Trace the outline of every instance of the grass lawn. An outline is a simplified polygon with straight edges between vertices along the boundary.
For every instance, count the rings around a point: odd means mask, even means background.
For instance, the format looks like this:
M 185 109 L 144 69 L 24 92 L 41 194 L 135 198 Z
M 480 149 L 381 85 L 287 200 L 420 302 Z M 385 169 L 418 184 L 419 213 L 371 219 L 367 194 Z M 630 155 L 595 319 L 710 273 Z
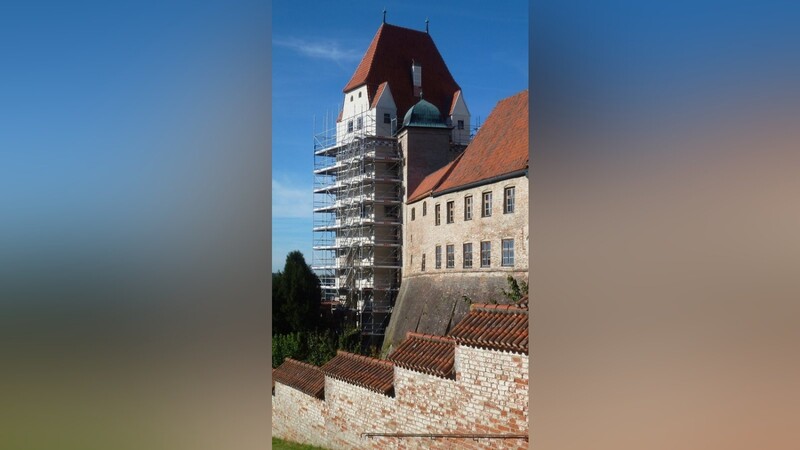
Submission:
M 300 444 L 272 437 L 272 449 L 277 450 L 326 450 L 321 447 L 318 447 L 304 444 Z

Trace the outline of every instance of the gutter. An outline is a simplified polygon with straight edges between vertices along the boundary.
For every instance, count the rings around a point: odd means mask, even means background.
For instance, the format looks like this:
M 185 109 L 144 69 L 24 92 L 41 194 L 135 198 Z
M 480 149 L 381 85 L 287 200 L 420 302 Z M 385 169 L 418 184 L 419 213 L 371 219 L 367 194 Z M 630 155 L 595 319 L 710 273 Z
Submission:
M 520 170 L 474 182 L 431 193 L 431 197 L 436 197 L 460 190 L 468 189 L 509 179 L 524 175 L 527 176 L 528 172 L 528 168 Z

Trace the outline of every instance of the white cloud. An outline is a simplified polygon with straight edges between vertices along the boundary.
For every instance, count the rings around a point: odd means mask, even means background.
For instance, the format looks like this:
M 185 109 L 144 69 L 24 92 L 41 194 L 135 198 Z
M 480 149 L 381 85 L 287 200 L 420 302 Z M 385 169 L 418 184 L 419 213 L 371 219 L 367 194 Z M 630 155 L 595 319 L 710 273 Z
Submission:
M 341 47 L 337 42 L 331 41 L 321 41 L 315 42 L 294 38 L 282 39 L 273 40 L 274 45 L 290 49 L 312 58 L 331 60 L 337 62 L 352 61 L 356 61 L 360 60 L 361 56 L 359 52 L 353 49 L 346 49 Z
M 288 183 L 281 182 L 273 178 L 272 183 L 272 212 L 274 218 L 311 218 L 313 214 L 313 192 L 310 185 L 292 186 Z

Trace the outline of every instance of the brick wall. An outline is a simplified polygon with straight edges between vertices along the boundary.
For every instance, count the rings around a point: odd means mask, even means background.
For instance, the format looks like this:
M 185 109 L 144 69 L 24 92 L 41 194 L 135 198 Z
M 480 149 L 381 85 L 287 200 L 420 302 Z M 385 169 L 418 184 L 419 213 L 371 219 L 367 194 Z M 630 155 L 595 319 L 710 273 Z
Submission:
M 326 433 L 325 429 L 328 406 L 326 402 L 295 389 L 276 382 L 274 394 L 272 400 L 272 432 L 274 436 L 293 441 L 320 446 L 328 446 L 325 437 Z
M 377 449 L 398 448 L 419 449 L 484 448 L 528 448 L 528 441 L 517 439 L 502 440 L 487 439 L 375 438 L 362 438 L 360 433 L 373 432 L 398 433 L 453 433 L 528 434 L 528 355 L 474 348 L 457 345 L 455 353 L 456 380 L 421 373 L 394 366 L 395 397 L 390 397 L 329 377 L 325 380 L 325 400 L 321 401 L 277 382 L 273 404 L 273 435 L 294 441 L 312 444 L 332 449 L 371 448 Z

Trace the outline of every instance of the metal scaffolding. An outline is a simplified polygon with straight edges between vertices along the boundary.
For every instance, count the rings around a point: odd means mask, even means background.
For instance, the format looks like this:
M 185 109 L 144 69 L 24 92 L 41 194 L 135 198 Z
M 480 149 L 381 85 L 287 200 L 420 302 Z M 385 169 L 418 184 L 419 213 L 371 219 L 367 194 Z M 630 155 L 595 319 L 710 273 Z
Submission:
M 401 249 L 402 163 L 397 141 L 394 137 L 376 136 L 375 114 L 367 112 L 357 115 L 347 126 L 341 122 L 335 127 L 314 136 L 314 233 L 312 267 L 321 279 L 324 301 L 356 312 L 357 324 L 364 335 L 383 336 L 400 285 Z

